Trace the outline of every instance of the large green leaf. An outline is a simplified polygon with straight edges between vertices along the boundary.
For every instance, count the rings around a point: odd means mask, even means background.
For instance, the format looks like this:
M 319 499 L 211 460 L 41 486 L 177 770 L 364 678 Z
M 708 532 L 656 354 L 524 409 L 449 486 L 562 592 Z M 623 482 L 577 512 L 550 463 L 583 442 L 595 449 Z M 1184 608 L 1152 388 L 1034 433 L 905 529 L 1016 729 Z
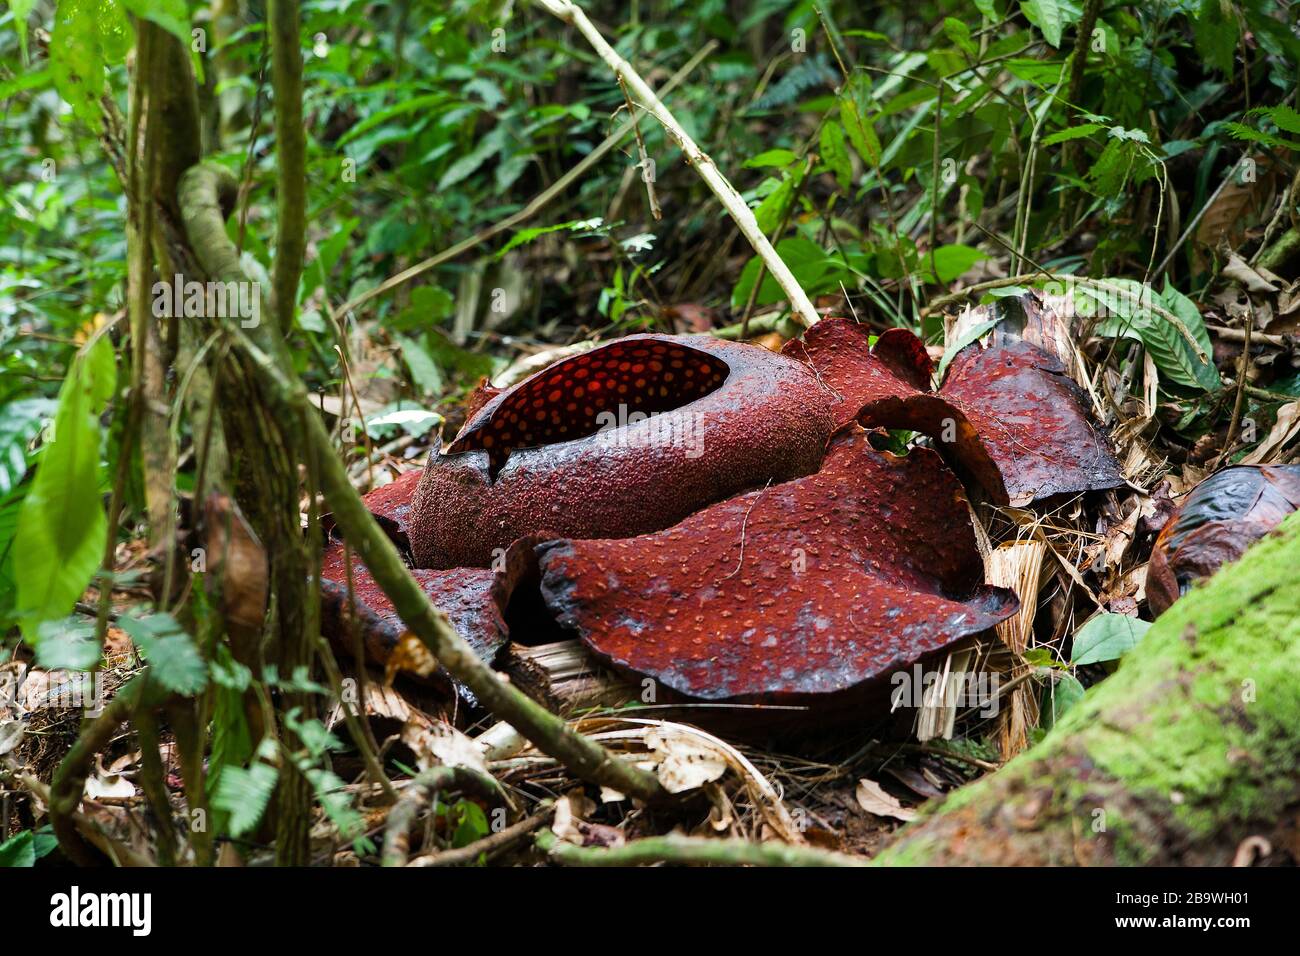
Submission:
M 794 236 L 782 240 L 775 245 L 777 253 L 789 268 L 805 291 L 815 295 L 818 283 L 838 264 L 819 245 L 802 237 Z M 732 308 L 744 309 L 761 267 L 761 261 L 756 255 L 747 262 L 732 293 Z M 755 302 L 757 307 L 783 300 L 786 296 L 769 272 L 764 271 L 762 284 Z
M 882 149 L 871 120 L 864 115 L 859 105 L 852 95 L 846 94 L 840 97 L 839 104 L 840 118 L 849 141 L 865 163 L 873 167 L 880 164 L 882 157 Z
M 1075 294 L 1077 303 L 1085 314 L 1089 314 L 1098 302 L 1107 309 L 1103 321 L 1094 329 L 1097 335 L 1112 337 L 1121 336 L 1138 340 L 1146 347 L 1162 376 L 1171 382 L 1186 388 L 1209 391 L 1220 387 L 1220 378 L 1212 362 L 1202 361 L 1177 326 L 1151 308 L 1153 303 L 1173 314 L 1181 321 L 1207 357 L 1212 354 L 1212 347 L 1202 318 L 1194 303 L 1167 283 L 1164 291 L 1158 294 L 1143 284 L 1133 280 L 1113 278 L 1104 280 L 1110 289 L 1079 285 Z
M 105 336 L 76 356 L 60 393 L 52 441 L 45 450 L 20 513 L 15 549 L 22 557 L 15 565 L 19 610 L 25 636 L 35 644 L 40 622 L 66 616 L 91 580 L 102 560 L 108 528 L 100 497 L 100 430 L 97 417 L 116 386 L 112 345 Z
M 847 193 L 852 185 L 852 167 L 846 144 L 844 128 L 829 120 L 823 125 L 819 139 L 819 149 L 822 161 L 833 174 L 841 190 Z
M 1113 613 L 1102 613 L 1093 617 L 1075 633 L 1073 644 L 1073 664 L 1077 666 L 1116 660 L 1137 644 L 1150 627 L 1150 623 L 1126 615 Z

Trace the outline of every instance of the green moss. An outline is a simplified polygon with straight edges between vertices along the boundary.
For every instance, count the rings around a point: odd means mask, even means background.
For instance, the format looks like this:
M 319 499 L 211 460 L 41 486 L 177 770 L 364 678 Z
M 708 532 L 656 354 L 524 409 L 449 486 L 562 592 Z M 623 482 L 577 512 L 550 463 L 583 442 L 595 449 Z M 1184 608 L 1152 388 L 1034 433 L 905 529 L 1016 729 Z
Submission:
M 961 839 L 970 842 L 974 831 L 1005 829 L 1007 815 L 1027 806 L 1037 815 L 1035 840 L 1052 855 L 1091 839 L 1092 809 L 1105 809 L 1104 855 L 1117 863 L 1147 863 L 1172 842 L 1194 847 L 1274 816 L 1293 798 L 1300 757 L 1300 629 L 1300 518 L 1299 514 L 1161 617 L 1115 673 L 1072 709 L 1038 746 L 1014 760 L 999 772 L 957 792 L 903 833 L 903 839 L 879 857 L 881 863 L 904 865 L 929 862 L 955 852 L 947 844 L 959 819 Z

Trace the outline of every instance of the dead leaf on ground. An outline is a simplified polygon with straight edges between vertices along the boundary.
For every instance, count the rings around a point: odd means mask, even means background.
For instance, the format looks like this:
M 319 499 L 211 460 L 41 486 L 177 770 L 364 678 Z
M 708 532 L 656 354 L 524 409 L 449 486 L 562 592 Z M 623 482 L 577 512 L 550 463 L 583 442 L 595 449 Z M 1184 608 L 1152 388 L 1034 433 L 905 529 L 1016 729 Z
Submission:
M 888 817 L 906 822 L 917 817 L 917 811 L 903 806 L 899 800 L 887 792 L 877 783 L 867 778 L 861 778 L 858 783 L 855 794 L 859 806 L 868 813 L 882 817 Z

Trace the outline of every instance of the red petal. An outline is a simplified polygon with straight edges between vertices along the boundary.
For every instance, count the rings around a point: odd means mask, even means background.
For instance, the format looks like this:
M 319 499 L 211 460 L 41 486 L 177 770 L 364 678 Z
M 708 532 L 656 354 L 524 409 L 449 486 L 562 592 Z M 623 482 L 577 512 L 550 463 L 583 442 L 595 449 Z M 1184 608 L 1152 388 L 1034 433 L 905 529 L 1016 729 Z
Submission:
M 805 333 L 803 342 L 789 342 L 786 352 L 807 362 L 836 398 L 837 423 L 857 419 L 864 425 L 917 430 L 933 437 L 936 447 L 973 475 L 997 503 L 1021 506 L 1053 495 L 1116 487 L 1124 480 L 1108 440 L 1091 426 L 1082 392 L 1052 355 L 1027 341 L 1015 341 L 985 349 L 970 345 L 953 359 L 945 382 L 937 394 L 928 390 L 929 361 L 921 341 L 905 329 L 888 329 L 870 349 L 867 328 L 843 319 L 826 319 Z
M 492 661 L 508 640 L 505 611 L 515 589 L 536 573 L 531 541 L 523 541 L 507 553 L 500 572 L 487 568 L 458 568 L 440 571 L 417 569 L 410 571 L 435 606 L 442 611 L 483 661 Z M 343 541 L 335 537 L 328 542 L 322 560 L 322 632 L 347 656 L 353 652 L 353 617 L 348 610 L 353 607 L 367 657 L 370 662 L 384 667 L 408 629 L 361 559 L 352 553 L 352 603 L 348 599 L 348 569 Z M 419 472 L 413 472 L 365 496 L 366 505 L 400 546 L 407 533 L 406 519 Z M 473 701 L 462 687 L 461 694 Z
M 742 495 L 709 507 L 669 529 L 632 539 L 553 542 L 539 546 L 543 594 L 562 624 L 575 628 L 594 653 L 617 667 L 654 678 L 680 694 L 705 699 L 781 699 L 846 690 L 917 661 L 1013 615 L 1019 603 L 1010 591 L 979 585 L 983 572 L 961 487 L 935 453 L 918 448 L 903 459 L 873 450 L 861 428 L 837 436 L 819 473 Z
M 1285 517 L 1300 508 L 1300 465 L 1231 466 L 1204 480 L 1185 498 L 1156 539 L 1149 566 L 1146 591 L 1149 606 L 1156 616 L 1165 610 L 1194 583 L 1213 574 L 1221 565 L 1237 560 L 1250 545 L 1273 530 Z
M 1055 495 L 1117 487 L 1124 479 L 1108 439 L 1091 426 L 1083 393 L 1056 358 L 1026 340 L 984 350 L 972 345 L 955 356 L 939 394 L 967 417 L 1001 476 L 1002 489 L 989 489 L 1000 502 L 1019 506 Z

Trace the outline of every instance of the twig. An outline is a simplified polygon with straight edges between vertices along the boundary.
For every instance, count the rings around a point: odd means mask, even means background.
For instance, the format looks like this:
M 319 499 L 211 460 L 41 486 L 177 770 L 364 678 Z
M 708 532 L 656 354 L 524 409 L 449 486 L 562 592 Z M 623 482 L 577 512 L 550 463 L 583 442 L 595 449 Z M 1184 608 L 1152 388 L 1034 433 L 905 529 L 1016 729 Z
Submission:
M 536 4 L 561 20 L 573 26 L 586 38 L 598 55 L 637 96 L 646 108 L 664 127 L 667 133 L 680 147 L 689 165 L 693 166 L 709 188 L 720 201 L 789 299 L 793 311 L 807 327 L 815 324 L 819 318 L 812 303 L 789 268 L 780 257 L 759 227 L 753 212 L 733 186 L 721 173 L 711 158 L 701 150 L 667 109 L 659 98 L 628 62 L 616 52 L 578 6 L 569 0 L 533 0 Z
M 476 861 L 481 856 L 490 859 L 548 822 L 554 813 L 554 808 L 550 807 L 513 825 L 465 846 L 418 857 L 406 865 L 412 867 L 440 867 L 462 865 Z
M 386 820 L 382 864 L 387 867 L 406 866 L 409 853 L 409 831 L 419 812 L 440 791 L 454 787 L 497 802 L 506 802 L 504 791 L 494 778 L 465 767 L 439 766 L 422 772 L 412 780 L 403 795 L 390 811 Z
M 657 221 L 662 220 L 662 212 L 655 188 L 654 164 L 649 158 L 636 116 L 637 107 L 632 98 L 623 79 L 619 76 L 619 84 L 632 119 L 633 131 L 638 152 L 639 161 L 638 165 L 642 172 L 641 177 L 645 185 L 649 208 L 653 217 Z
M 845 854 L 776 842 L 759 843 L 738 839 L 718 839 L 691 837 L 677 834 L 640 839 L 612 848 L 581 847 L 561 841 L 549 830 L 538 835 L 537 844 L 554 862 L 564 865 L 589 866 L 630 866 L 663 863 L 687 865 L 759 866 L 764 867 L 860 867 L 868 865 L 867 859 Z
M 1252 331 L 1249 336 L 1249 341 L 1280 347 L 1288 347 L 1296 341 L 1292 336 L 1264 333 L 1256 331 Z M 1226 342 L 1246 342 L 1248 337 L 1245 330 L 1207 324 L 1207 331 Z
M 1242 418 L 1250 361 L 1251 336 L 1254 323 L 1254 313 L 1253 308 L 1248 316 L 1244 332 L 1243 346 L 1237 367 L 1237 387 L 1229 429 L 1221 452 L 1215 463 L 1216 468 L 1222 465 L 1227 459 L 1238 437 Z

